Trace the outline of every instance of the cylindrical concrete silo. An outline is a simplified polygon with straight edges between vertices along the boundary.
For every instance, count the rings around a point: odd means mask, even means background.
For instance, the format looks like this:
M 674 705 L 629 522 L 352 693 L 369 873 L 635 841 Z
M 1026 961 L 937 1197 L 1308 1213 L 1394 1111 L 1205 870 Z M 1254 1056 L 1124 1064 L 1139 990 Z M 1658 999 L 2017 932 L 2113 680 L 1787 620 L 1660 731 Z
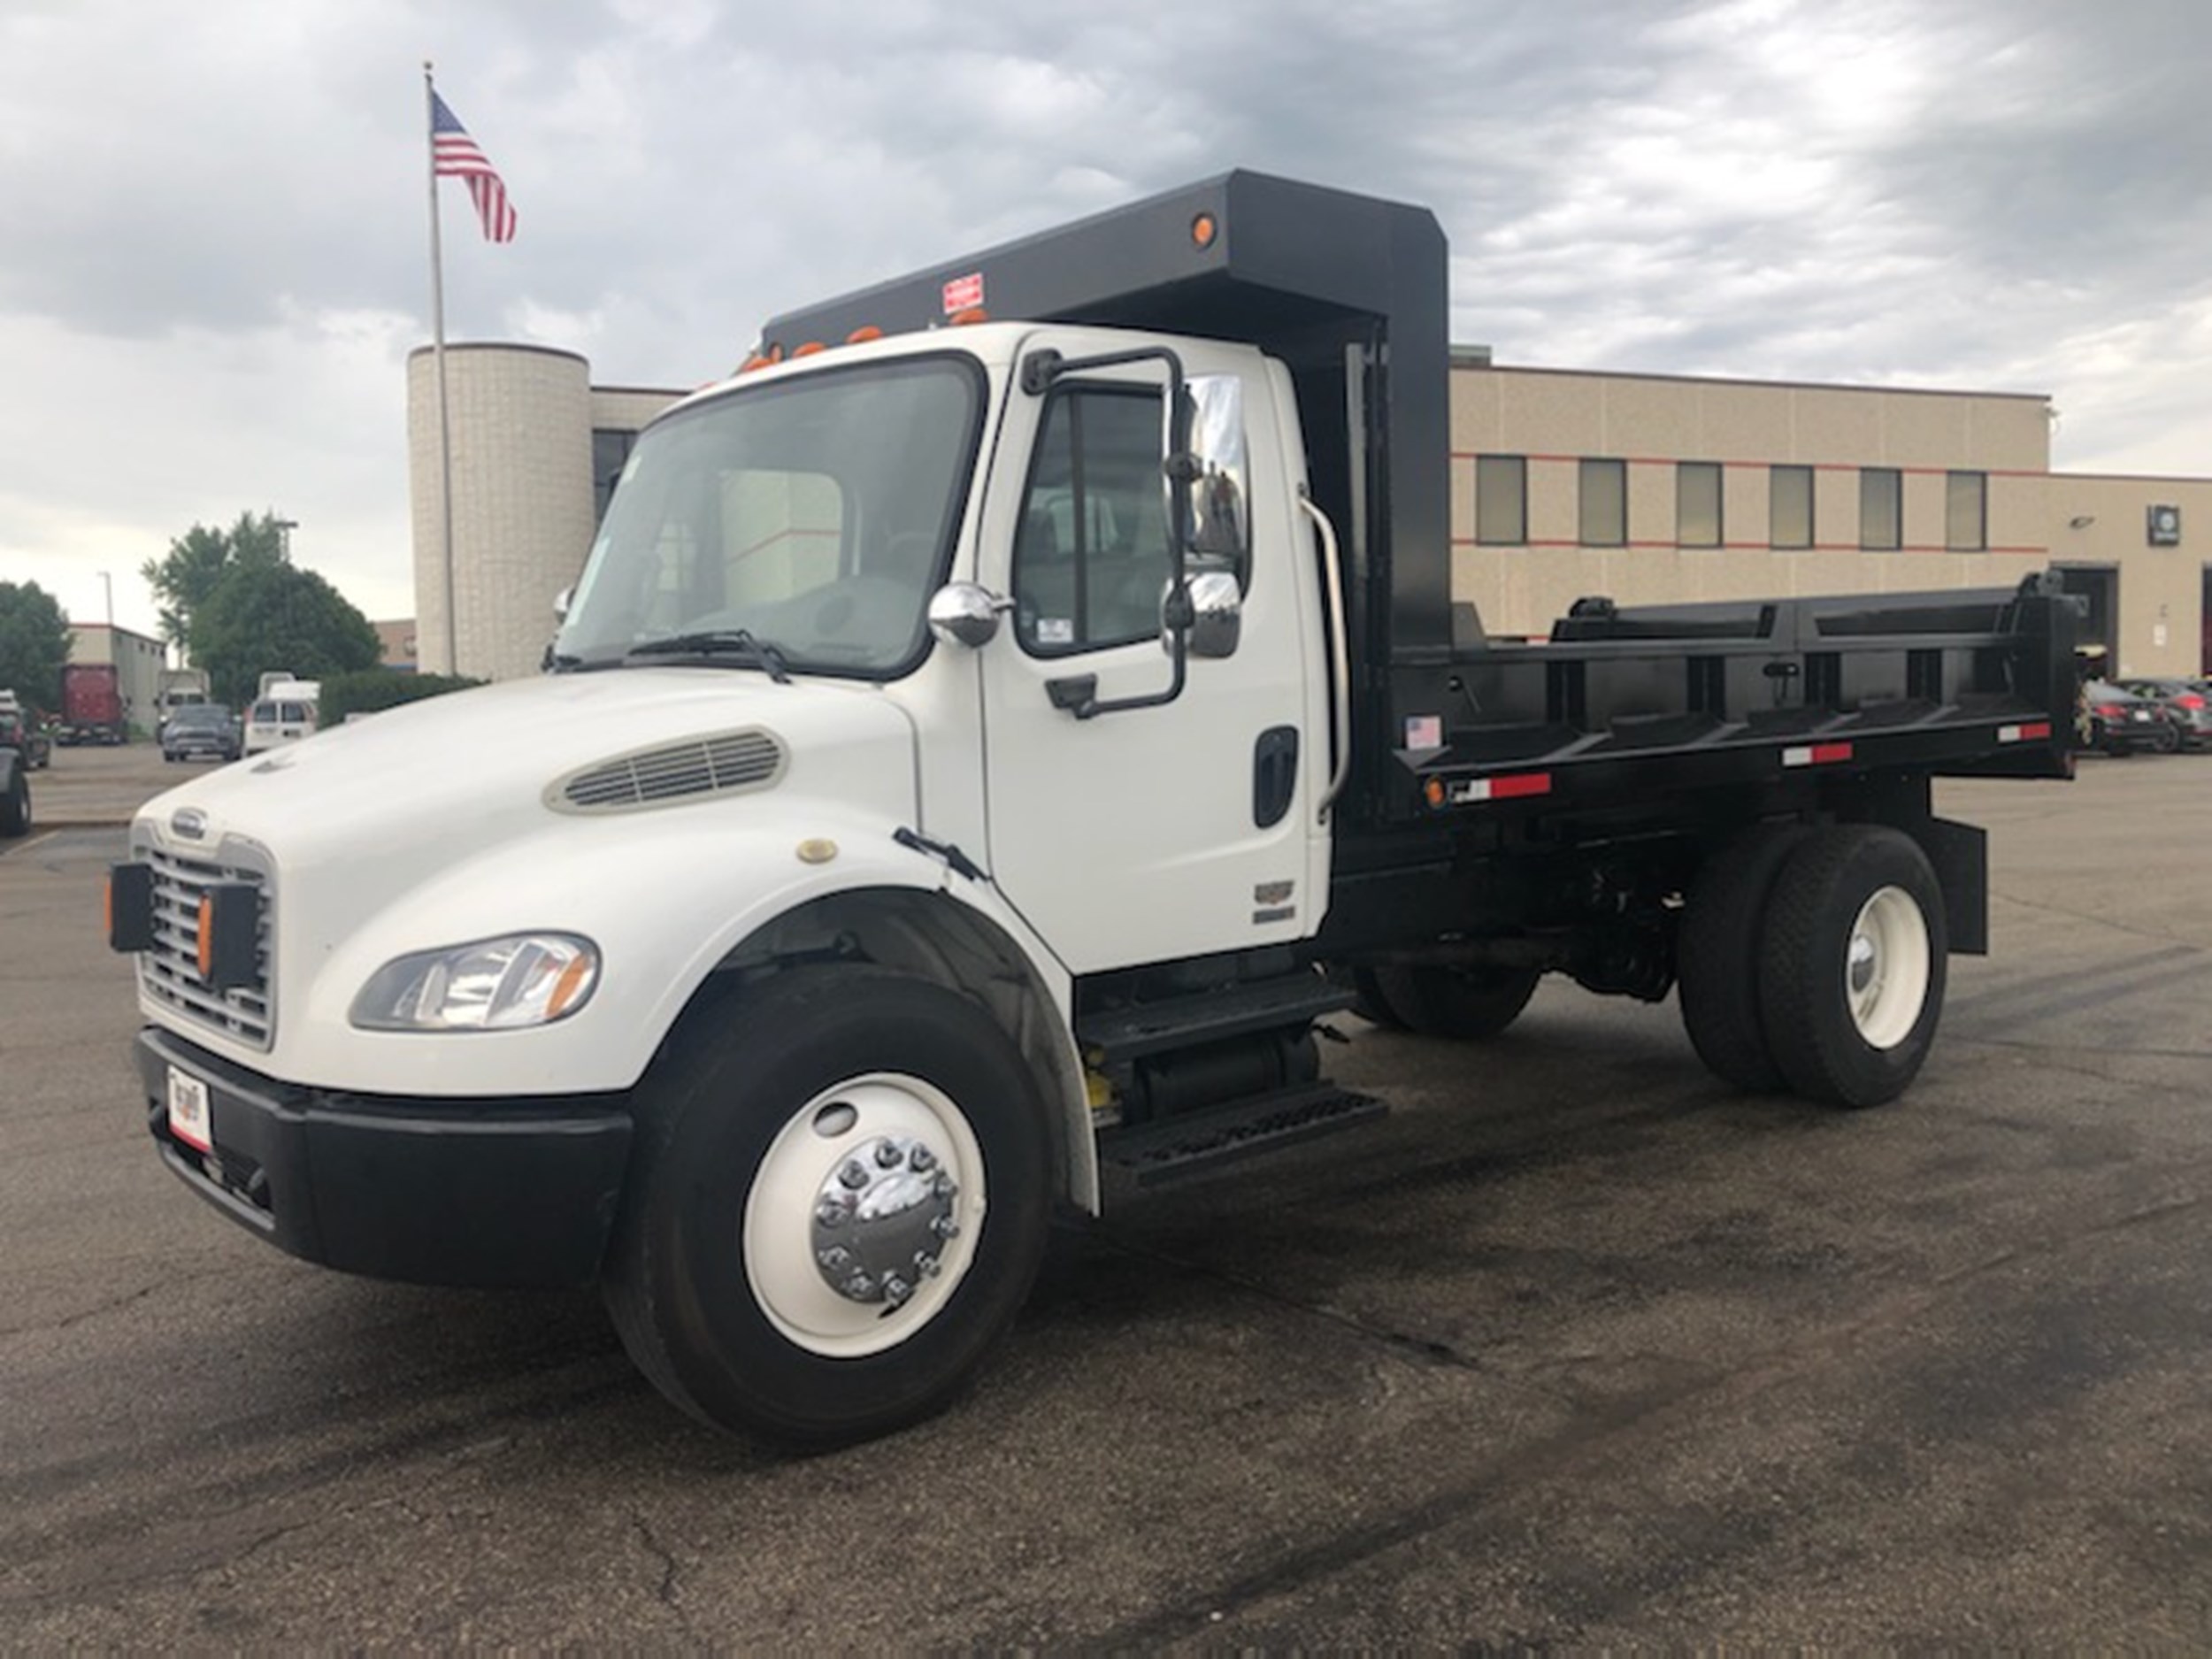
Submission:
M 592 475 L 592 405 L 587 359 L 571 352 L 527 345 L 470 343 L 444 348 L 449 454 L 442 459 L 436 353 L 426 346 L 410 355 L 409 425 L 418 650 L 421 670 L 503 680 L 535 672 L 556 626 L 552 600 L 580 573 L 595 529 Z M 451 479 L 449 609 L 445 502 L 446 480 Z

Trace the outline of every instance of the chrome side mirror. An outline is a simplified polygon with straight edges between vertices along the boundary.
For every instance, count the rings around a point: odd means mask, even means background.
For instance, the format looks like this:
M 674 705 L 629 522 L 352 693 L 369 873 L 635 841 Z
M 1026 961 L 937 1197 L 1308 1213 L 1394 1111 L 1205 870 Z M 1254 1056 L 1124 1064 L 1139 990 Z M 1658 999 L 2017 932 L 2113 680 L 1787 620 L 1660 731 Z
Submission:
M 1219 659 L 1234 655 L 1240 640 L 1242 590 L 1235 575 L 1227 570 L 1215 569 L 1194 572 L 1187 583 L 1187 649 L 1193 657 Z M 1163 648 L 1172 652 L 1172 619 L 1169 613 L 1175 595 L 1171 588 L 1163 600 Z
M 996 636 L 1000 616 L 1012 608 L 1013 600 L 997 596 L 978 584 L 962 581 L 947 584 L 932 596 L 926 613 L 931 632 L 944 642 L 979 649 Z
M 1188 491 L 1189 552 L 1236 573 L 1244 571 L 1249 551 L 1248 478 L 1242 380 L 1235 375 L 1194 375 L 1185 382 L 1184 401 L 1187 421 L 1187 460 L 1170 467 L 1170 488 Z

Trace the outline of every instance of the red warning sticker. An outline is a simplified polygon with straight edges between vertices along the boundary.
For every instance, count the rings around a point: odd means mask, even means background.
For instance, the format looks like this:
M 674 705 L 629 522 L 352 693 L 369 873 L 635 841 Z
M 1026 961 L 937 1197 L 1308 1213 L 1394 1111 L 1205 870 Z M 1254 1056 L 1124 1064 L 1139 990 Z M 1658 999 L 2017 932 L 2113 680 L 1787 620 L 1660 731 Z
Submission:
M 961 311 L 982 308 L 984 301 L 984 280 L 981 273 L 977 272 L 946 280 L 941 290 L 942 313 L 949 318 Z

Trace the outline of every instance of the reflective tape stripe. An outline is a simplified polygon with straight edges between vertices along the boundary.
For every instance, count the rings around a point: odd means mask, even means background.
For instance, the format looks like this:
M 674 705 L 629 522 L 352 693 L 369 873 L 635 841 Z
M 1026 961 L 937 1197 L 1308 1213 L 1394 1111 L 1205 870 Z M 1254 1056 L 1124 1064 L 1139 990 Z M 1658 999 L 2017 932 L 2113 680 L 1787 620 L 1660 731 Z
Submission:
M 1833 764 L 1852 759 L 1854 752 L 1853 743 L 1843 741 L 1789 748 L 1783 750 L 1782 764 L 1788 767 Z
M 2025 724 L 2000 726 L 1997 734 L 1998 741 L 2003 744 L 2026 741 L 2047 740 L 2053 730 L 2049 722 L 2033 722 Z
M 1553 777 L 1548 772 L 1484 780 L 1457 781 L 1448 786 L 1448 798 L 1453 805 L 1543 795 L 1551 793 Z

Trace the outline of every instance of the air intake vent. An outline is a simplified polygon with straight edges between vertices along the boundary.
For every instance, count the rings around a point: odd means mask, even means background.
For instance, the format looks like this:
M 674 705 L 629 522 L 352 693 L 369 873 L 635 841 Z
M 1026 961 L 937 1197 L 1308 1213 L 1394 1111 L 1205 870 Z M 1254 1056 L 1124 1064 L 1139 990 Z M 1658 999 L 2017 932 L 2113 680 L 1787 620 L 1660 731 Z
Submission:
M 592 766 L 556 782 L 546 792 L 547 804 L 557 810 L 588 813 L 617 812 L 769 787 L 780 776 L 787 757 L 781 743 L 770 733 L 756 729 L 641 751 Z

